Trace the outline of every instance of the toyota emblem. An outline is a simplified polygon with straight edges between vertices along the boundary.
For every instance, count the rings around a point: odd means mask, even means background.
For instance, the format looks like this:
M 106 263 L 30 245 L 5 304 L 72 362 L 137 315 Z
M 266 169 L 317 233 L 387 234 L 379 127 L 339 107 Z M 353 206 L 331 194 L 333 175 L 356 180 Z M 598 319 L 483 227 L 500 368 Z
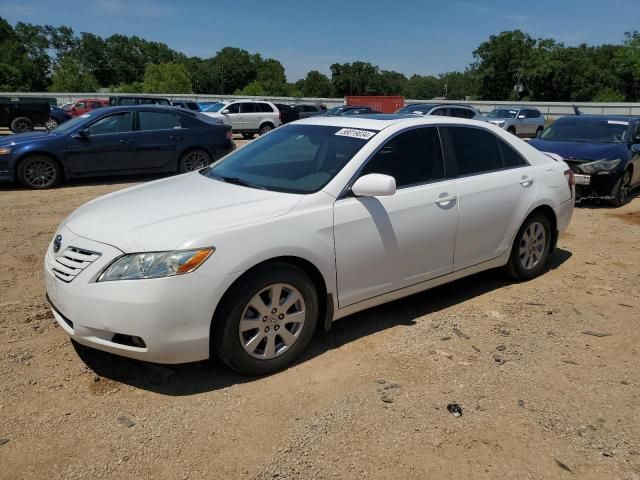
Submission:
M 53 250 L 56 254 L 60 249 L 62 244 L 62 237 L 61 235 L 57 235 L 54 239 L 53 244 Z

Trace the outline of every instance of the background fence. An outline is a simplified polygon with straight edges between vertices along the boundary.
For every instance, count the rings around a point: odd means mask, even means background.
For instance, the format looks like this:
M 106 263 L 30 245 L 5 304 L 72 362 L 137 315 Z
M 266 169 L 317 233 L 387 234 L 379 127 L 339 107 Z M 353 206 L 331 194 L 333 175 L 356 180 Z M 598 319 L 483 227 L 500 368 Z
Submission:
M 444 103 L 473 105 L 483 113 L 487 113 L 498 106 L 525 105 L 537 108 L 549 119 L 554 119 L 560 116 L 574 114 L 573 105 L 578 106 L 583 113 L 588 114 L 623 115 L 640 115 L 640 103 L 605 103 L 573 102 L 525 102 L 493 101 L 465 101 L 417 100 L 405 99 L 405 104 L 412 103 Z M 187 99 L 197 101 L 211 101 L 230 100 L 242 98 L 251 99 L 262 99 L 278 103 L 295 104 L 323 104 L 329 108 L 344 104 L 345 100 L 341 98 L 311 98 L 277 97 L 269 96 L 257 97 L 230 95 L 198 95 L 194 94 L 168 95 L 152 95 L 130 94 L 137 96 L 161 97 L 171 99 Z M 43 92 L 39 93 L 9 92 L 0 92 L 0 98 L 55 98 L 58 105 L 75 101 L 86 98 L 105 98 L 111 95 L 129 95 L 127 94 L 90 93 L 59 93 Z

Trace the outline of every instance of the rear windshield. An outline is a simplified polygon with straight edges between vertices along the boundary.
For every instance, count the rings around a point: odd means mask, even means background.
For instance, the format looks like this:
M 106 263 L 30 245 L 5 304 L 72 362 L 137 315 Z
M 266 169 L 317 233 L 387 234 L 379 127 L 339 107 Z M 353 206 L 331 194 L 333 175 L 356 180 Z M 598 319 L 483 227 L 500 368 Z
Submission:
M 210 178 L 260 189 L 302 194 L 314 193 L 324 187 L 376 133 L 375 131 L 328 126 L 292 124 L 278 128 L 272 132 L 253 141 L 230 155 L 202 173 Z
M 590 142 L 593 143 L 622 143 L 628 141 L 628 122 L 620 120 L 608 120 L 604 119 L 595 121 L 591 120 L 587 121 L 583 120 L 565 120 L 557 121 L 546 129 L 541 136 L 542 140 L 557 141 Z

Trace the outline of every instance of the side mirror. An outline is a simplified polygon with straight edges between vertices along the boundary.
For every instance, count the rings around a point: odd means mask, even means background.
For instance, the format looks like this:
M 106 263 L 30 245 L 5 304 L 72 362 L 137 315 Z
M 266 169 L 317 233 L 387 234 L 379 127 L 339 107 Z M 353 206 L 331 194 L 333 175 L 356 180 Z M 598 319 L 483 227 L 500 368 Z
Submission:
M 73 138 L 84 139 L 88 138 L 90 135 L 90 131 L 87 129 L 82 129 L 73 135 Z
M 228 109 L 225 109 L 220 112 L 225 115 L 226 115 L 230 113 Z
M 637 138 L 631 146 L 630 150 L 635 154 L 640 154 L 640 138 Z
M 518 115 L 518 119 L 524 119 L 527 117 L 524 115 Z
M 396 181 L 392 176 L 381 174 L 369 174 L 358 178 L 351 188 L 352 193 L 357 196 L 364 197 L 389 196 L 394 195 L 396 191 Z

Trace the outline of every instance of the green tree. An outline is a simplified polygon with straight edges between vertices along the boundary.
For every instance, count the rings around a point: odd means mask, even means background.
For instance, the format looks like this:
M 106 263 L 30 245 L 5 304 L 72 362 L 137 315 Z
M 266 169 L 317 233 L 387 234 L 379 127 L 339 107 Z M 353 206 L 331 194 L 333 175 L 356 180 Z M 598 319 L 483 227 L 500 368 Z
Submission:
M 146 68 L 143 84 L 143 88 L 146 93 L 164 93 L 168 94 L 179 93 L 192 93 L 192 84 L 187 69 L 183 64 L 169 63 L 160 63 L 158 64 L 149 64 Z
M 212 62 L 214 72 L 214 82 L 218 85 L 217 92 L 223 94 L 230 94 L 256 80 L 257 74 L 257 69 L 251 55 L 245 50 L 233 47 L 226 47 L 221 50 L 213 57 Z
M 53 92 L 96 92 L 100 87 L 97 81 L 93 75 L 83 70 L 81 65 L 73 58 L 67 55 L 60 59 L 54 68 L 52 80 L 49 90 Z
M 266 88 L 262 84 L 262 83 L 258 81 L 254 81 L 247 85 L 242 89 L 237 89 L 234 93 L 234 95 L 251 96 L 263 96 L 268 95 Z
M 301 92 L 300 96 L 322 98 L 330 97 L 332 94 L 332 87 L 331 82 L 327 76 L 316 70 L 309 71 L 306 77 L 296 82 L 294 86 L 295 90 Z
M 413 74 L 407 81 L 402 92 L 405 97 L 409 99 L 430 99 L 444 95 L 444 88 L 441 79 L 433 76 L 423 76 Z
M 262 60 L 258 54 L 259 59 L 256 63 L 256 81 L 260 83 L 265 90 L 265 94 L 257 94 L 261 95 L 284 96 L 288 94 L 289 89 L 285 74 L 285 69 L 279 61 L 271 59 Z

